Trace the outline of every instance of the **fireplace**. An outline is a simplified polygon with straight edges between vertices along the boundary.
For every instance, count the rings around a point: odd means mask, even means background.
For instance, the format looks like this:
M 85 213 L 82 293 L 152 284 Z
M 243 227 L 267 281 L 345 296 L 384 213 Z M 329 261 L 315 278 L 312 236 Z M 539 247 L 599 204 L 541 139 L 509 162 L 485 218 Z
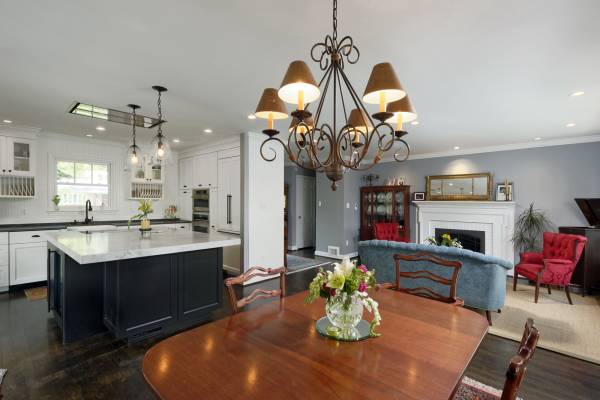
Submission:
M 464 249 L 485 254 L 485 231 L 455 229 L 435 228 L 435 239 L 439 242 L 443 234 L 449 234 L 452 238 L 456 238 L 460 242 Z

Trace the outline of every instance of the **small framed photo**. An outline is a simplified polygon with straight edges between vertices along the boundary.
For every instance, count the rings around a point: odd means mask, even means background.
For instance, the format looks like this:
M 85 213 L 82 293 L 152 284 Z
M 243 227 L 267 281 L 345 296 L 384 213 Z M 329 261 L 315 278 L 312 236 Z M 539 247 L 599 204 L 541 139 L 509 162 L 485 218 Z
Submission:
M 425 199 L 425 192 L 413 192 L 413 201 L 424 201 Z
M 499 183 L 497 184 L 496 195 L 496 201 L 513 201 L 514 196 L 513 183 L 511 182 L 507 184 L 505 183 Z

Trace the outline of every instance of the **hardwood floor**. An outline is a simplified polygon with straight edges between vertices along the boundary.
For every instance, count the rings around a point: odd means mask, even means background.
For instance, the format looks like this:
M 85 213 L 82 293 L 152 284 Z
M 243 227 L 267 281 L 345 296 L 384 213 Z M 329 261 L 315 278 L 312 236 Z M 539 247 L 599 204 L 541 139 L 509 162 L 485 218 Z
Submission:
M 21 399 L 153 399 L 153 394 L 145 382 L 141 372 L 141 362 L 145 351 L 161 338 L 134 345 L 113 339 L 108 333 L 98 335 L 78 343 L 64 346 L 60 343 L 58 327 L 48 313 L 45 301 L 28 301 L 22 291 L 0 295 L 0 368 L 9 368 L 3 387 L 6 400 Z M 547 399 L 600 399 L 600 366 L 538 348 L 527 372 L 521 394 L 526 400 Z M 516 342 L 488 335 L 485 339 L 467 371 L 467 375 L 491 386 L 502 387 L 505 368 L 516 349 Z M 289 294 L 305 290 L 315 271 L 307 270 L 288 276 L 287 288 Z M 209 319 L 214 320 L 228 316 L 230 311 L 226 300 L 225 306 L 211 314 Z M 261 285 L 267 288 L 276 286 L 278 282 L 272 281 Z

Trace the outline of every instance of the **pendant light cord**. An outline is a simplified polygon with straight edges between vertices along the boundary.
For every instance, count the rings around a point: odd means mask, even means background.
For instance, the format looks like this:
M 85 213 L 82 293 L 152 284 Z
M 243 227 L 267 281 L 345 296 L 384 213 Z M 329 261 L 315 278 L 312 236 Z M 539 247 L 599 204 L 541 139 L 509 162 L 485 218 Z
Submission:
M 162 108 L 161 91 L 158 91 L 158 101 L 157 99 L 158 113 L 159 124 L 158 126 L 157 135 L 161 140 L 163 136 L 162 133 Z
M 134 150 L 135 152 L 136 140 L 136 110 L 137 109 L 133 108 L 132 115 L 132 137 Z

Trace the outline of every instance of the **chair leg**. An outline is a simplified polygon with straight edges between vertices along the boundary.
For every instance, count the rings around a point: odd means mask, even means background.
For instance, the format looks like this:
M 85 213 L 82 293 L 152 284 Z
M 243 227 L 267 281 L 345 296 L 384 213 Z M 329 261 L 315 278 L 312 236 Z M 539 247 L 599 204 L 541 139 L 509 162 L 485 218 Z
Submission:
M 513 286 L 513 291 L 516 291 L 517 285 L 518 275 L 515 270 L 513 277 L 514 275 Z
M 486 315 L 488 322 L 489 326 L 493 326 L 492 325 L 491 313 L 490 310 L 486 310 Z
M 548 284 L 547 286 L 548 294 L 551 295 L 551 286 Z
M 574 305 L 573 304 L 570 294 L 569 288 L 569 284 L 568 284 L 566 285 L 565 286 L 565 292 L 570 305 Z
M 538 303 L 539 293 L 540 285 L 539 278 L 537 278 L 535 284 L 535 303 Z

